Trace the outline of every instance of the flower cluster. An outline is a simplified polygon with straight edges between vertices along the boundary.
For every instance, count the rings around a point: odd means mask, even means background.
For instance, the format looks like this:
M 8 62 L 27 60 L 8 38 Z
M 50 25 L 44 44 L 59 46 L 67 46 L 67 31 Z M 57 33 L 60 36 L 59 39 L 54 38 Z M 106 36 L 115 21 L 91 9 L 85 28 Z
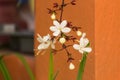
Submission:
M 76 5 L 76 0 L 73 0 L 69 3 L 64 3 L 64 0 L 62 0 L 62 4 L 60 6 L 58 3 L 54 3 L 53 6 L 54 9 L 52 9 L 48 8 L 48 11 L 50 12 L 48 12 L 51 16 L 52 21 L 53 19 L 53 25 L 49 27 L 50 31 L 54 32 L 53 33 L 51 37 L 50 34 L 46 34 L 48 35 L 41 37 L 38 33 L 38 37 L 37 39 L 40 44 L 39 43 L 38 49 L 37 47 L 38 53 L 35 55 L 39 55 L 39 53 L 43 50 L 47 50 L 45 49 L 51 48 L 53 53 L 57 53 L 59 51 L 65 50 L 67 54 L 68 57 L 67 62 L 70 62 L 70 64 L 69 69 L 71 70 L 75 69 L 75 67 L 73 63 L 72 62 L 75 59 L 72 57 L 72 53 L 70 51 L 69 53 L 68 47 L 73 47 L 73 49 L 78 50 L 78 52 L 82 54 L 89 53 L 93 50 L 92 49 L 90 46 L 90 41 L 89 41 L 87 37 L 86 39 L 86 33 L 80 31 L 81 27 L 74 26 L 72 23 L 73 22 L 69 22 L 66 20 L 62 20 L 63 8 L 69 4 Z M 60 20 L 56 19 L 56 11 L 58 10 L 62 11 L 61 12 Z M 61 49 L 57 50 L 55 47 L 56 42 L 59 42 L 61 45 Z M 76 37 L 73 37 L 75 36 L 69 33 L 73 32 L 71 31 L 76 32 L 77 36 L 81 38 L 77 39 Z M 67 42 L 70 41 L 70 43 L 68 46 Z
M 65 49 L 68 55 L 68 62 L 72 62 L 72 60 L 74 60 L 71 55 L 69 51 L 68 53 L 67 47 L 70 47 L 68 46 L 66 46 L 66 41 L 67 41 L 71 40 L 71 36 L 68 35 L 70 35 L 69 33 L 73 30 L 69 27 L 67 27 L 67 20 L 63 20 L 61 23 L 56 20 L 53 20 L 53 26 L 50 26 L 50 30 L 54 33 L 53 34 L 51 37 L 50 34 L 48 34 L 45 36 L 43 36 L 43 39 L 38 33 L 38 37 L 37 39 L 40 44 L 38 47 L 38 49 L 39 51 L 47 49 L 50 47 L 55 51 L 55 52 L 60 51 L 58 50 L 55 50 L 55 45 L 56 41 L 57 41 L 62 44 L 62 49 L 59 49 L 62 50 L 64 50 Z M 91 49 L 93 48 L 89 47 L 90 41 L 89 41 L 87 37 L 86 39 L 86 33 L 82 33 L 81 31 L 76 31 L 77 35 L 81 37 L 80 38 L 78 41 L 77 38 L 73 38 L 76 40 L 74 40 L 74 44 L 70 46 L 74 46 L 73 47 L 74 49 L 79 51 L 79 52 L 83 54 L 84 53 L 89 53 L 93 50 Z M 68 68 L 73 69 L 75 68 L 73 64 L 71 63 L 70 63 L 70 67 Z M 78 44 L 75 43 L 77 42 Z

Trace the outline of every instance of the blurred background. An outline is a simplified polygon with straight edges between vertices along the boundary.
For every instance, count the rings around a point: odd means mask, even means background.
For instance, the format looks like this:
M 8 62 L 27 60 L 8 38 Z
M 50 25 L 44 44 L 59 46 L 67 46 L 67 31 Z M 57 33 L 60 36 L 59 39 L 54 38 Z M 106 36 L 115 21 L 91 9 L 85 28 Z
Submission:
M 14 51 L 24 53 L 29 55 L 33 55 L 33 43 L 34 27 L 34 15 L 33 0 L 0 0 L 0 51 Z
M 0 54 L 14 54 L 18 53 L 23 55 L 26 59 L 27 61 L 30 65 L 34 73 L 34 56 L 33 49 L 34 43 L 33 45 L 34 31 L 34 27 L 35 29 L 34 22 L 34 0 L 0 0 Z M 13 55 L 8 57 L 7 57 L 6 61 L 6 65 L 8 65 L 8 68 L 11 73 L 13 80 L 31 80 L 28 78 L 26 78 L 27 76 L 25 72 L 24 68 L 20 68 L 20 70 L 18 70 L 19 66 L 19 60 Z M 17 71 L 17 73 L 13 72 L 15 71 L 13 70 Z M 15 76 L 18 74 L 20 76 Z M 14 68 L 14 70 L 12 69 Z M 0 80 L 2 80 L 1 78 Z M 21 77 L 23 78 L 20 78 Z

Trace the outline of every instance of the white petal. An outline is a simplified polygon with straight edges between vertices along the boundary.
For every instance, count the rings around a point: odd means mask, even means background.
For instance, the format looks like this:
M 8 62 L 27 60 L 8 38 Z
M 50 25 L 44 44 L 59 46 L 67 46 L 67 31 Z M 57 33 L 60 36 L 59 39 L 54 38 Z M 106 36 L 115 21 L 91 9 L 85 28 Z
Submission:
M 53 49 L 55 49 L 55 46 L 52 42 L 51 47 Z
M 80 49 L 80 45 L 76 44 L 74 44 L 73 47 L 74 49 L 79 50 Z
M 44 44 L 43 43 L 38 46 L 38 50 L 40 50 L 44 49 Z
M 80 43 L 81 48 L 82 47 L 86 47 L 89 42 L 90 41 L 86 38 L 82 38 L 81 36 Z
M 50 41 L 51 37 L 49 33 L 47 36 Z
M 84 51 L 80 49 L 79 52 L 83 54 L 84 52 Z
M 62 29 L 62 32 L 65 33 L 69 33 L 71 30 L 72 29 L 66 27 Z
M 86 52 L 90 53 L 92 50 L 92 48 L 88 47 L 86 48 L 81 49 L 85 52 Z
M 86 37 L 84 40 L 84 46 L 86 47 L 88 45 L 89 41 Z
M 38 37 L 37 40 L 38 42 L 42 43 L 44 41 L 42 39 Z
M 57 31 L 57 27 L 53 26 L 52 27 L 51 25 L 50 30 L 54 32 Z
M 54 20 L 53 23 L 55 26 L 60 26 L 59 22 L 56 20 Z
M 37 33 L 38 38 L 37 36 L 38 43 L 39 41 L 40 43 L 44 41 L 43 40 L 42 37 L 38 34 Z
M 48 34 L 47 35 L 50 39 L 50 34 Z
M 51 43 L 49 42 L 46 43 L 48 44 L 44 44 L 44 49 L 47 49 L 49 47 Z
M 60 30 L 58 30 L 54 32 L 53 35 L 54 36 L 58 36 L 60 34 Z
M 86 33 L 83 33 L 82 35 L 83 39 L 86 35 Z
M 63 28 L 67 25 L 67 21 L 65 19 L 63 22 L 62 20 L 61 27 Z
M 48 41 L 50 39 L 50 35 L 48 33 L 48 35 L 43 37 L 44 42 Z

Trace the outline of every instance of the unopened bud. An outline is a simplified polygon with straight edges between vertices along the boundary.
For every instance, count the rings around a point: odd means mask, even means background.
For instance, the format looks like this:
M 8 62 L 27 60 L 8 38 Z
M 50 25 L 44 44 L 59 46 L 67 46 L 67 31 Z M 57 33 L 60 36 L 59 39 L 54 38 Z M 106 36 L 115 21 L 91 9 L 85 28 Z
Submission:
M 82 32 L 80 31 L 78 31 L 76 32 L 78 36 L 81 36 L 82 34 Z
M 70 70 L 74 70 L 75 69 L 75 65 L 72 63 L 70 63 L 69 68 Z
M 67 40 L 63 37 L 59 39 L 59 42 L 62 44 L 64 44 L 66 41 Z
M 56 18 L 56 17 L 55 13 L 52 13 L 51 18 L 53 20 L 57 19 Z

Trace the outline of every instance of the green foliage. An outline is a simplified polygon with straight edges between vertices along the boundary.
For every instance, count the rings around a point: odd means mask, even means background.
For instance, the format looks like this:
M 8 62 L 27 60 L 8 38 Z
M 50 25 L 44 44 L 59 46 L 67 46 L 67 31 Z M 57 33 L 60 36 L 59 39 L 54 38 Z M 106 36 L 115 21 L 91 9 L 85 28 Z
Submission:
M 57 71 L 55 75 L 53 76 L 53 80 L 57 80 L 56 79 L 60 71 Z
M 86 62 L 87 58 L 87 54 L 89 53 L 83 53 L 83 56 L 81 61 L 79 67 L 78 73 L 77 80 L 82 80 L 83 75 Z
M 49 62 L 50 60 L 49 65 L 49 80 L 53 80 L 53 67 L 54 69 L 53 63 L 54 65 L 53 60 L 53 54 L 51 50 L 50 55 L 50 57 Z
M 30 77 L 30 80 L 35 80 L 35 78 L 28 64 L 23 56 L 19 54 L 16 54 L 19 59 L 20 59 L 27 71 Z
M 90 42 L 89 42 L 86 47 L 89 47 L 90 46 Z
M 4 78 L 4 80 L 12 80 L 8 70 L 7 69 L 7 68 L 3 60 L 4 55 L 0 55 L 0 70 Z
M 4 80 L 12 80 L 12 79 L 7 68 L 7 67 L 4 62 L 3 57 L 8 55 L 0 55 L 0 70 L 4 78 Z M 16 54 L 16 56 L 20 59 L 28 73 L 30 77 L 30 80 L 35 80 L 35 78 L 28 64 L 23 56 L 19 54 Z

